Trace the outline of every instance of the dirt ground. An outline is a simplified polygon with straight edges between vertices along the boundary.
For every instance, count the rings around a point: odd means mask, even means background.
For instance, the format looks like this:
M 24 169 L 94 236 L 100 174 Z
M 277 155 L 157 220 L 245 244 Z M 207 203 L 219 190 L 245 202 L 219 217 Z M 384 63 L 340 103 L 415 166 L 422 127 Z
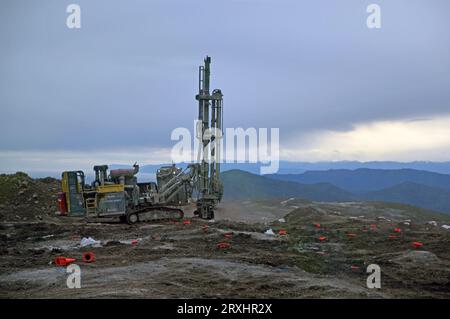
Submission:
M 232 298 L 450 298 L 450 231 L 440 227 L 444 223 L 450 224 L 448 216 L 424 216 L 407 207 L 389 207 L 372 204 L 351 203 L 339 204 L 312 203 L 294 199 L 281 200 L 230 202 L 220 204 L 215 221 L 204 221 L 186 216 L 190 224 L 169 222 L 128 225 L 115 222 L 100 223 L 65 217 L 48 216 L 39 221 L 3 221 L 0 225 L 1 246 L 0 277 L 0 297 L 7 298 Z M 72 257 L 81 268 L 81 289 L 67 289 L 65 268 L 51 264 L 56 256 Z M 366 266 L 375 263 L 381 267 L 381 289 L 367 289 Z M 98 247 L 80 247 L 80 238 L 89 236 L 102 242 Z M 94 252 L 95 262 L 82 263 L 82 252 Z M 221 249 L 216 245 L 223 242 L 229 243 L 231 248 Z M 423 242 L 423 247 L 413 248 L 412 242 Z M 428 224 L 427 219 L 433 217 L 438 226 Z M 270 228 L 276 235 L 264 234 Z M 401 228 L 401 233 L 395 233 L 393 228 Z M 287 235 L 279 235 L 279 230 L 285 230 Z

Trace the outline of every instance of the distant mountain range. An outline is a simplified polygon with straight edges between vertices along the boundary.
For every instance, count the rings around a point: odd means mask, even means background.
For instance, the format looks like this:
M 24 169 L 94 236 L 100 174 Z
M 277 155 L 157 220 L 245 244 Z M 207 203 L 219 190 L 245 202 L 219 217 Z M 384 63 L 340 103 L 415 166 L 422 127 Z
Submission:
M 409 169 L 393 170 L 383 170 L 359 169 L 355 170 L 336 170 L 307 172 L 303 174 L 291 174 L 285 175 L 281 174 L 260 176 L 239 170 L 232 170 L 221 173 L 225 191 L 224 199 L 241 199 L 295 197 L 318 201 L 377 201 L 394 202 L 413 205 L 446 213 L 450 213 L 450 175 L 440 174 L 429 172 Z
M 313 163 L 307 162 L 302 162 L 280 161 L 277 174 L 301 174 L 310 171 L 345 170 L 354 170 L 362 168 L 375 169 L 395 170 L 400 169 L 412 169 L 432 172 L 444 174 L 450 174 L 450 162 L 429 162 L 425 161 L 405 162 L 375 161 L 370 162 L 348 161 L 324 162 L 317 162 Z M 225 163 L 221 165 L 221 170 L 226 171 L 236 169 L 246 171 L 255 174 L 260 174 L 260 169 L 262 165 L 259 163 Z M 157 169 L 162 166 L 172 164 L 149 164 L 141 165 L 139 178 L 144 181 L 154 180 Z M 49 177 L 61 178 L 61 172 L 57 171 L 43 171 L 23 170 L 29 175 L 36 178 Z M 115 164 L 107 163 L 111 169 L 122 168 L 130 168 L 133 163 L 125 164 Z M 86 176 L 90 179 L 93 175 L 92 168 L 84 169 Z M 186 163 L 177 163 L 176 166 L 184 168 L 189 164 Z M 81 167 L 67 167 L 66 170 L 77 170 Z M 97 163 L 92 163 L 92 167 Z M 8 174 L 13 172 L 4 172 Z
M 271 179 L 267 177 L 253 174 L 242 170 L 230 170 L 221 174 L 222 181 L 224 185 L 224 197 L 230 199 L 253 199 L 274 198 L 293 197 L 295 196 L 317 201 L 343 201 L 356 200 L 356 197 L 352 194 L 328 183 L 321 183 L 309 185 L 294 182 Z
M 450 174 L 450 162 L 429 162 L 425 161 L 403 162 L 381 161 L 364 162 L 354 161 L 319 162 L 312 163 L 308 162 L 302 162 L 280 161 L 278 174 L 300 174 L 309 171 L 323 171 L 332 169 L 337 170 L 341 169 L 354 170 L 362 168 L 375 169 L 397 170 L 400 169 L 412 169 L 439 173 L 446 174 Z M 221 165 L 221 170 L 224 171 L 236 169 L 246 171 L 255 174 L 260 174 L 260 167 L 263 166 L 259 163 L 225 163 Z M 155 165 L 143 165 L 140 170 L 144 173 L 155 173 L 158 168 L 163 165 L 171 165 L 169 164 L 157 164 Z M 188 166 L 184 162 L 176 165 L 182 167 Z
M 403 203 L 413 205 L 446 213 L 450 213 L 450 190 L 432 187 L 410 182 L 406 182 L 381 190 L 372 192 L 362 195 L 362 199 L 389 202 Z
M 379 190 L 397 185 L 406 182 L 410 182 L 438 188 L 450 190 L 450 175 L 437 173 L 426 171 L 410 169 L 393 169 L 389 170 L 383 169 L 372 169 L 362 168 L 357 170 L 339 169 L 335 169 L 323 171 L 310 171 L 300 174 L 283 174 L 265 175 L 268 177 L 279 180 L 290 181 L 307 184 L 324 183 L 330 183 L 347 191 L 360 194 L 373 191 Z

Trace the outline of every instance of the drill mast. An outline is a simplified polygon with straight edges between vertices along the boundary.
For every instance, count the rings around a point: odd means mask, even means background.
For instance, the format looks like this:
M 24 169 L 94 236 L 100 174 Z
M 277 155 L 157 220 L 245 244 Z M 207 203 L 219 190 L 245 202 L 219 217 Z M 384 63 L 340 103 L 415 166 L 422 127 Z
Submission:
M 210 94 L 210 69 L 211 59 L 208 55 L 204 61 L 204 66 L 199 66 L 199 94 L 195 96 L 199 103 L 199 112 L 198 117 L 197 136 L 200 140 L 201 149 L 199 147 L 198 161 L 200 165 L 200 170 L 198 178 L 199 188 L 199 197 L 197 201 L 197 211 L 201 218 L 210 219 L 214 218 L 214 206 L 221 200 L 223 193 L 223 187 L 220 181 L 220 174 L 221 146 L 223 123 L 223 96 L 220 89 L 215 89 Z

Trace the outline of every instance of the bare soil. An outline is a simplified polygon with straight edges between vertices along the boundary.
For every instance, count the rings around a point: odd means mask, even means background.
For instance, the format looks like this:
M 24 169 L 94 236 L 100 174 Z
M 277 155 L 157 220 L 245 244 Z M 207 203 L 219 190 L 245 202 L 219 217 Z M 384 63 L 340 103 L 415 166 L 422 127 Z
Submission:
M 220 204 L 215 222 L 192 218 L 189 209 L 187 215 L 190 224 L 168 222 L 128 225 L 115 222 L 89 223 L 81 219 L 43 214 L 42 220 L 3 220 L 0 224 L 0 297 L 7 298 L 232 298 L 450 298 L 450 231 L 439 226 L 450 218 L 443 216 L 425 216 L 408 207 L 383 206 L 375 203 L 314 203 L 293 199 L 228 202 Z M 51 263 L 58 256 L 76 258 L 75 263 L 81 267 L 81 289 L 67 289 L 65 268 Z M 374 263 L 381 267 L 382 289 L 368 289 L 366 267 Z M 80 238 L 89 236 L 101 241 L 101 247 L 80 247 Z M 92 251 L 96 257 L 94 263 L 82 263 L 82 253 Z M 437 227 L 426 223 L 429 218 L 439 219 Z M 216 245 L 222 242 L 230 243 L 231 248 L 221 249 Z M 412 242 L 423 242 L 422 248 L 412 248 Z M 264 234 L 267 229 L 273 229 L 275 236 Z M 395 233 L 393 228 L 401 228 L 401 233 Z M 285 230 L 287 235 L 279 235 L 279 230 Z M 327 237 L 322 242 L 318 237 Z

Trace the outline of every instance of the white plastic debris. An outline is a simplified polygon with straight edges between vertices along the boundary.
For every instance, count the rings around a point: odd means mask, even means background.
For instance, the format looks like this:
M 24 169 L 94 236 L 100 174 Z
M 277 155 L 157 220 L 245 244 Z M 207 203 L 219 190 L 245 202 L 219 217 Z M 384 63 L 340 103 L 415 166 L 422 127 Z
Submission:
M 284 218 L 282 218 L 278 219 L 279 222 L 284 223 L 286 222 Z
M 428 224 L 436 227 L 437 226 L 437 222 L 435 221 L 429 221 Z
M 101 242 L 96 240 L 91 237 L 84 237 L 81 239 L 80 246 L 83 247 L 90 246 L 99 247 L 101 246 Z
M 410 226 L 410 222 L 405 222 L 407 221 L 403 222 L 404 225 Z
M 442 229 L 443 228 L 447 230 L 449 230 L 450 229 L 450 225 L 442 225 Z
M 284 201 L 280 202 L 281 205 L 285 205 L 289 202 L 295 200 L 295 198 L 290 198 Z
M 266 235 L 275 236 L 275 234 L 272 229 L 269 229 L 266 231 L 265 232 Z

